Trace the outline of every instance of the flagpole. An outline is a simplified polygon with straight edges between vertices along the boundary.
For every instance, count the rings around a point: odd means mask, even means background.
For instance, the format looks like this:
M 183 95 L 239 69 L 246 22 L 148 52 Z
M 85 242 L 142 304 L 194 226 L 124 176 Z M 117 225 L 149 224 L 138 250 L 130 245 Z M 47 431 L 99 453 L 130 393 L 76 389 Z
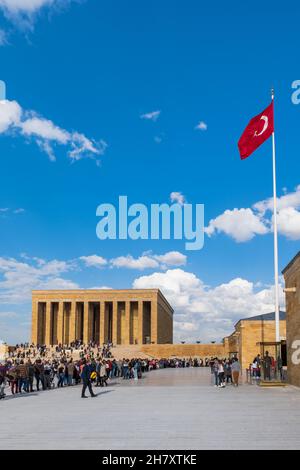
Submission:
M 275 125 L 272 135 L 272 152 L 273 174 L 273 221 L 274 243 L 274 262 L 275 300 L 275 334 L 276 342 L 280 342 L 280 335 L 279 302 L 279 293 L 278 270 L 278 246 L 277 223 L 277 206 L 276 183 L 276 163 L 275 140 Z M 271 96 L 274 104 L 274 89 L 271 90 Z

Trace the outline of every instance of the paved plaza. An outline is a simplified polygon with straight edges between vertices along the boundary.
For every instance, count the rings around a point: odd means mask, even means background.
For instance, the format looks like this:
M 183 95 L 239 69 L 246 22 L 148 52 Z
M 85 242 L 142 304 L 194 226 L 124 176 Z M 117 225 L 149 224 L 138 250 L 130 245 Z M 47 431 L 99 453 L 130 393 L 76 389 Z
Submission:
M 0 449 L 300 449 L 300 389 L 292 387 L 266 388 L 245 384 L 237 388 L 229 386 L 224 389 L 214 388 L 211 384 L 210 370 L 201 368 L 157 370 L 146 374 L 145 378 L 137 382 L 120 380 L 114 382 L 104 389 L 95 388 L 98 394 L 98 398 L 80 399 L 81 386 L 28 394 L 16 397 L 9 396 L 0 402 L 1 421 L 0 434 Z

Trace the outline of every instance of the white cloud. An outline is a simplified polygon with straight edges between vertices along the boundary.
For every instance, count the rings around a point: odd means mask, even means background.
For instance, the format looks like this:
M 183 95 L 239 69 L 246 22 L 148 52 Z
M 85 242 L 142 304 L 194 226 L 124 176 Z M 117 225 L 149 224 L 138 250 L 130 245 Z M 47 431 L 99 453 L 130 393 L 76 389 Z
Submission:
M 178 268 L 167 271 L 163 273 L 157 272 L 137 278 L 133 283 L 133 288 L 160 288 L 174 309 L 175 341 L 185 340 L 193 342 L 197 340 L 204 342 L 221 339 L 232 332 L 235 324 L 239 319 L 269 312 L 274 310 L 274 294 L 273 287 L 267 286 L 258 289 L 255 284 L 245 279 L 237 278 L 215 287 L 206 286 L 196 275 Z M 281 305 L 284 305 L 284 298 L 282 288 L 280 294 Z
M 122 256 L 110 260 L 110 266 L 120 268 L 134 269 L 141 270 L 154 268 L 165 269 L 169 266 L 181 266 L 186 264 L 186 256 L 179 252 L 175 251 L 171 251 L 166 253 L 162 255 L 157 255 L 150 252 L 139 257 L 135 259 L 132 255 Z
M 32 13 L 38 10 L 44 6 L 49 5 L 55 3 L 55 0 L 0 0 L 0 8 L 1 8 L 10 13 L 15 14 L 21 12 Z
M 252 208 L 245 208 L 229 210 L 225 210 L 225 212 L 214 219 L 210 220 L 208 227 L 204 229 L 209 237 L 216 232 L 223 232 L 238 242 L 242 242 L 250 240 L 256 235 L 262 235 L 269 233 L 273 230 L 273 198 L 271 197 L 253 204 Z M 292 240 L 300 240 L 300 185 L 298 185 L 293 192 L 286 193 L 282 196 L 277 198 L 277 207 L 278 233 Z
M 153 258 L 158 261 L 164 265 L 169 266 L 180 266 L 185 265 L 187 260 L 187 256 L 177 251 L 171 251 L 169 252 L 168 252 L 163 255 L 153 255 Z
M 206 123 L 204 121 L 200 121 L 195 127 L 196 130 L 206 131 L 208 127 Z
M 278 221 L 278 232 L 289 239 L 296 240 L 300 240 L 300 185 L 298 185 L 293 192 L 288 193 L 284 191 L 285 194 L 277 199 Z M 253 207 L 258 211 L 261 216 L 265 216 L 267 213 L 271 219 L 272 224 L 273 198 L 269 198 L 256 203 Z
M 215 231 L 224 233 L 232 237 L 236 242 L 244 242 L 253 238 L 256 234 L 260 234 L 260 235 L 268 233 L 268 229 L 259 216 L 255 214 L 250 208 L 235 209 L 226 211 L 215 219 L 210 220 L 209 224 L 205 231 L 210 237 Z
M 130 255 L 126 255 L 128 256 L 121 256 L 111 260 L 111 266 L 119 268 L 124 268 L 142 270 L 149 268 L 155 268 L 159 266 L 159 263 L 154 259 L 148 256 L 141 256 L 138 258 L 134 258 Z
M 283 235 L 292 240 L 300 240 L 300 212 L 293 207 L 289 207 L 279 210 L 278 214 L 277 219 L 278 232 Z
M 62 278 L 61 275 L 74 269 L 74 264 L 70 262 L 55 260 L 50 261 L 31 259 L 27 256 L 27 262 L 19 261 L 13 258 L 8 258 L 0 257 L 0 303 L 5 304 L 12 304 L 23 303 L 30 300 L 32 289 L 67 289 L 78 288 L 77 284 L 69 280 Z
M 4 133 L 11 127 L 19 127 L 20 123 L 22 112 L 20 105 L 16 101 L 2 100 L 0 103 L 0 133 Z
M 79 2 L 82 0 L 0 0 L 0 8 L 4 14 L 7 20 L 19 28 L 25 30 L 33 30 L 35 20 L 39 13 L 47 8 L 47 10 L 53 12 L 53 11 L 57 12 L 63 9 L 71 3 L 74 2 Z
M 11 214 L 21 214 L 25 212 L 25 209 L 23 208 L 18 208 L 14 209 L 8 208 L 0 208 L 0 215 L 2 215 L 4 217 Z
M 0 103 L 0 133 L 4 133 L 9 131 L 18 133 L 26 137 L 31 138 L 38 144 L 41 149 L 47 153 L 51 161 L 55 161 L 54 147 L 57 145 L 63 145 L 68 147 L 68 156 L 73 161 L 86 157 L 96 160 L 96 163 L 99 163 L 99 157 L 104 154 L 107 145 L 103 140 L 97 141 L 88 138 L 83 134 L 76 132 L 70 132 L 55 125 L 52 121 L 39 116 L 34 112 L 24 111 L 16 101 L 2 100 Z
M 101 268 L 106 265 L 107 265 L 107 260 L 104 258 L 100 256 L 96 255 L 91 255 L 87 256 L 81 256 L 80 259 L 81 260 L 84 262 L 87 267 L 94 267 Z
M 170 199 L 172 203 L 174 203 L 172 202 L 178 203 L 182 206 L 186 201 L 185 196 L 180 192 L 171 192 L 170 195 Z
M 156 111 L 155 111 L 143 114 L 140 117 L 141 119 L 150 120 L 154 122 L 156 122 L 158 119 L 162 111 L 158 110 Z
M 279 211 L 283 209 L 290 208 L 288 207 L 300 208 L 300 185 L 298 185 L 293 192 L 287 193 L 287 189 L 285 188 L 284 195 L 278 198 L 277 199 L 277 208 Z M 264 200 L 258 202 L 253 205 L 253 208 L 257 210 L 264 215 L 268 211 L 273 211 L 273 196 Z
M 69 141 L 71 137 L 69 133 L 53 124 L 53 122 L 49 120 L 41 118 L 35 116 L 28 119 L 22 122 L 20 126 L 24 135 L 31 136 L 36 136 L 46 140 L 47 141 L 56 141 L 62 145 L 66 145 Z
M 0 29 L 0 46 L 3 46 L 8 44 L 8 40 L 6 31 L 2 29 Z

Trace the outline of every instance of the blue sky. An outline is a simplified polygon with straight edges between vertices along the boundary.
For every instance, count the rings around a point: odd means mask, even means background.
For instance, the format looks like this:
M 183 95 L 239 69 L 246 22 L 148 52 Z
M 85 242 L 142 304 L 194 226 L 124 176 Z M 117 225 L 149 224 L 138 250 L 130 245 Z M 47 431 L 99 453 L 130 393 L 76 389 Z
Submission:
M 238 318 L 272 310 L 273 254 L 271 214 L 269 200 L 272 194 L 271 140 L 267 142 L 248 159 L 241 163 L 236 142 L 250 118 L 264 109 L 270 103 L 270 88 L 274 85 L 276 94 L 275 115 L 279 208 L 279 269 L 283 268 L 299 249 L 300 231 L 300 189 L 298 140 L 300 119 L 300 107 L 291 103 L 291 83 L 298 78 L 299 48 L 298 20 L 300 5 L 292 1 L 286 9 L 269 1 L 245 3 L 238 2 L 160 1 L 103 2 L 98 0 L 75 1 L 35 0 L 0 0 L 1 79 L 7 84 L 7 101 L 0 111 L 1 186 L 0 194 L 0 338 L 11 343 L 28 338 L 30 319 L 30 292 L 33 287 L 160 287 L 175 307 L 175 340 L 218 340 L 231 331 Z M 96 236 L 96 207 L 103 202 L 116 203 L 119 195 L 127 195 L 130 203 L 141 202 L 145 204 L 169 202 L 171 192 L 180 192 L 188 203 L 205 203 L 205 221 L 208 231 L 203 249 L 197 252 L 185 251 L 183 241 L 100 241 Z M 154 119 L 140 117 L 156 111 L 160 112 Z

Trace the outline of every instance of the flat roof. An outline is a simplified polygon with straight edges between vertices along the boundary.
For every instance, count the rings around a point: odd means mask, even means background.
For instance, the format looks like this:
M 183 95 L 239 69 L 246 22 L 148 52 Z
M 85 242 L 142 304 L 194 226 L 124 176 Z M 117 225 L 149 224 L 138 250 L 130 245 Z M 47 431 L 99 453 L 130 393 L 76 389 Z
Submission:
M 300 250 L 292 259 L 282 271 L 282 274 L 284 274 L 294 263 L 299 256 L 300 258 Z
M 275 321 L 275 312 L 269 312 L 269 313 L 257 315 L 250 317 L 240 319 L 235 325 L 236 326 L 239 322 L 244 321 Z M 279 319 L 281 320 L 285 320 L 286 318 L 286 312 L 284 311 L 280 311 L 279 314 Z
M 103 294 L 107 293 L 108 294 L 113 294 L 114 292 L 120 294 L 125 293 L 123 294 L 129 293 L 133 295 L 137 294 L 142 294 L 143 292 L 148 293 L 158 294 L 172 311 L 173 312 L 175 311 L 159 288 L 154 288 L 130 289 L 94 289 L 78 288 L 76 289 L 48 289 L 32 290 L 32 296 L 44 295 L 51 294 L 79 294 L 85 292 Z

